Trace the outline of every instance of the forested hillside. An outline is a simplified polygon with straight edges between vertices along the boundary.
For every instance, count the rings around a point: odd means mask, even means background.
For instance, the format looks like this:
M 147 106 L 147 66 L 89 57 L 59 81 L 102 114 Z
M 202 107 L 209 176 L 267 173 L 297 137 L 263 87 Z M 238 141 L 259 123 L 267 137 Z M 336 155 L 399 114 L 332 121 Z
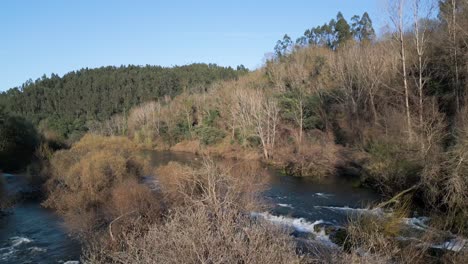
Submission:
M 53 74 L 49 77 L 44 76 L 36 81 L 28 81 L 20 87 L 14 88 L 0 94 L 0 104 L 4 105 L 7 112 L 25 117 L 44 130 L 50 130 L 62 137 L 78 137 L 87 130 L 88 125 L 96 121 L 106 120 L 115 114 L 123 113 L 133 106 L 147 101 L 165 97 L 172 97 L 184 91 L 200 90 L 217 80 L 232 80 L 247 71 L 242 65 L 236 70 L 211 64 L 193 64 L 191 65 L 168 68 L 156 66 L 137 66 L 103 67 L 96 69 L 83 69 L 66 74 L 62 77 Z

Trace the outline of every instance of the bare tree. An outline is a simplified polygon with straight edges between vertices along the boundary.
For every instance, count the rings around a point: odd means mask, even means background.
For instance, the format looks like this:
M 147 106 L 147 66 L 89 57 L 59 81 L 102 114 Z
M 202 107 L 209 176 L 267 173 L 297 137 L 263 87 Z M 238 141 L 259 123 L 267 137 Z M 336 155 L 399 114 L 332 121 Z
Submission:
M 235 92 L 235 102 L 233 107 L 235 107 L 237 115 L 236 119 L 239 125 L 244 131 L 253 130 L 254 134 L 259 137 L 263 150 L 264 158 L 269 159 L 270 155 L 270 151 L 274 148 L 275 144 L 277 126 L 279 119 L 279 108 L 275 100 L 260 89 L 237 89 Z
M 360 106 L 365 100 L 366 91 L 363 85 L 359 85 L 359 78 L 357 70 L 358 68 L 358 62 L 360 59 L 360 49 L 358 45 L 349 45 L 347 49 L 340 50 L 335 56 L 333 66 L 335 77 L 344 95 L 344 102 L 348 109 L 348 113 L 351 115 L 350 120 L 359 122 L 361 119 L 361 115 Z
M 401 65 L 402 75 L 402 79 L 404 90 L 404 96 L 407 124 L 408 136 L 409 142 L 413 142 L 413 137 L 411 115 L 410 104 L 409 99 L 410 95 L 409 92 L 407 68 L 407 62 L 405 46 L 405 40 L 404 36 L 405 30 L 405 20 L 406 20 L 404 11 L 406 2 L 405 0 L 389 0 L 389 10 L 390 18 L 396 29 L 395 38 L 399 45 Z
M 423 76 L 426 70 L 427 66 L 427 58 L 425 54 L 427 43 L 427 29 L 428 31 L 427 22 L 431 16 L 434 8 L 434 4 L 432 0 L 413 0 L 413 33 L 415 45 L 416 50 L 418 59 L 416 67 L 418 71 L 416 85 L 418 89 L 419 109 L 419 125 L 422 126 L 424 125 L 424 103 L 423 101 L 424 93 L 423 89 L 427 81 L 427 77 Z M 425 141 L 421 139 L 421 148 L 423 152 L 425 149 Z
M 461 93 L 459 85 L 459 76 L 458 53 L 458 47 L 457 43 L 458 39 L 457 32 L 457 0 L 450 0 L 450 4 L 451 10 L 450 16 L 446 18 L 448 23 L 448 27 L 450 36 L 450 41 L 452 48 L 452 56 L 454 71 L 455 96 L 456 98 L 456 109 L 458 113 L 461 107 L 460 104 L 461 97 L 460 93 Z
M 294 120 L 298 126 L 298 138 L 299 148 L 300 148 L 303 136 L 304 118 L 304 113 L 307 95 L 310 93 L 310 79 L 309 79 L 311 75 L 310 70 L 314 68 L 311 64 L 312 58 L 306 54 L 302 54 L 302 56 L 294 56 L 290 62 L 286 66 L 287 78 L 287 82 L 289 85 L 289 89 L 293 97 L 291 101 L 292 105 L 292 111 Z
M 376 99 L 377 95 L 384 86 L 385 76 L 391 70 L 392 64 L 396 54 L 388 51 L 385 42 L 373 45 L 361 45 L 355 53 L 359 55 L 355 58 L 356 64 L 355 70 L 357 71 L 357 79 L 358 85 L 365 89 L 368 99 L 368 104 L 370 107 L 374 124 L 379 126 L 379 115 L 377 109 L 377 103 Z

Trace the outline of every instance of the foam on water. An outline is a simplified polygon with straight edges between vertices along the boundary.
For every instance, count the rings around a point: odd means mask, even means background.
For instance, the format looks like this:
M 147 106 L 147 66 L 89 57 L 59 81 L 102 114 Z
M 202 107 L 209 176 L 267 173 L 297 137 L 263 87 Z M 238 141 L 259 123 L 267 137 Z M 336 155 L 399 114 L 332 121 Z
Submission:
M 460 250 L 464 249 L 464 248 L 468 241 L 467 239 L 455 238 L 450 240 L 449 240 L 437 245 L 432 245 L 432 248 L 444 249 L 456 252 L 462 251 Z
M 370 214 L 381 215 L 383 212 L 383 210 L 379 208 L 375 209 L 357 208 L 353 208 L 345 206 L 345 207 L 325 206 L 314 206 L 314 208 L 319 209 L 326 209 L 334 211 L 339 211 L 349 213 L 349 212 L 356 213 L 366 213 Z
M 9 239 L 10 245 L 6 247 L 0 248 L 0 260 L 6 260 L 14 256 L 16 252 L 20 252 L 16 249 L 22 245 L 31 243 L 33 240 L 26 237 L 22 237 L 16 236 Z
M 315 227 L 318 225 L 326 223 L 326 222 L 322 220 L 318 220 L 313 222 L 310 222 L 303 218 L 295 218 L 283 216 L 279 216 L 273 215 L 267 212 L 259 213 L 255 212 L 250 214 L 255 217 L 260 217 L 272 223 L 291 228 L 299 232 L 306 233 L 310 233 L 315 235 L 315 240 L 319 241 L 326 245 L 334 247 L 337 246 L 330 239 L 328 235 L 326 235 L 325 230 L 322 228 L 317 232 Z
M 284 207 L 294 209 L 294 207 L 292 205 L 288 204 L 278 203 L 277 205 L 281 207 Z
M 427 223 L 430 219 L 427 217 L 416 217 L 412 218 L 403 218 L 402 221 L 406 225 L 419 230 L 425 230 L 429 228 L 429 227 L 427 224 Z
M 25 237 L 19 237 L 15 236 L 10 239 L 12 243 L 12 247 L 16 247 L 21 245 L 24 244 L 30 243 L 34 241 L 30 239 Z
M 29 248 L 28 249 L 32 252 L 46 252 L 47 250 L 47 249 L 34 246 Z
M 315 195 L 320 197 L 328 199 L 333 196 L 334 196 L 333 194 L 329 194 L 320 192 L 316 192 L 318 193 L 315 193 Z

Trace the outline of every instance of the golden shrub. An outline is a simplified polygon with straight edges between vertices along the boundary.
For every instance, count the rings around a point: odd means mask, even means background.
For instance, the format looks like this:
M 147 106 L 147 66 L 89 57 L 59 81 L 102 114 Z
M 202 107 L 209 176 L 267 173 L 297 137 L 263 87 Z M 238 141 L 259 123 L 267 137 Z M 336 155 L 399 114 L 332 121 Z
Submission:
M 136 145 L 126 138 L 116 137 L 105 137 L 93 135 L 86 135 L 68 150 L 63 150 L 56 153 L 51 160 L 52 174 L 46 185 L 50 194 L 43 205 L 54 209 L 64 215 L 73 228 L 79 231 L 93 229 L 96 223 L 109 220 L 125 211 L 138 209 L 143 212 L 142 206 L 151 207 L 147 204 L 152 198 L 149 188 L 137 182 L 144 175 L 146 163 L 140 156 Z M 103 208 L 108 208 L 107 213 Z

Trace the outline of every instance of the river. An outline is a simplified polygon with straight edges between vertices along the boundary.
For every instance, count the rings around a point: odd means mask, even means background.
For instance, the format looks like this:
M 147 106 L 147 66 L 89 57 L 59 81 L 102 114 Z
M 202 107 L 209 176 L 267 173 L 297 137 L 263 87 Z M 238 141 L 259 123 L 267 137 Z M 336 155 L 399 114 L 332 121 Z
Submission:
M 327 235 L 323 231 L 323 225 L 341 226 L 345 224 L 350 214 L 366 211 L 366 205 L 381 200 L 378 194 L 368 189 L 354 187 L 353 180 L 338 176 L 319 181 L 298 177 L 284 176 L 277 170 L 264 166 L 269 178 L 264 197 L 272 206 L 272 210 L 265 212 L 252 212 L 252 215 L 260 216 L 272 222 L 292 227 L 299 232 L 316 234 L 316 238 L 332 245 Z M 80 252 L 80 246 L 78 242 L 68 235 L 60 218 L 52 212 L 40 206 L 39 201 L 20 201 L 11 210 L 10 214 L 0 218 L 0 263 L 78 263 Z M 164 152 L 146 152 L 154 166 L 159 166 L 172 161 L 176 161 L 187 164 L 200 164 L 200 157 L 191 154 Z M 9 191 L 19 189 L 23 186 L 18 177 L 11 175 L 4 175 Z
M 53 212 L 40 206 L 40 201 L 32 199 L 33 200 L 21 200 L 16 203 L 14 207 L 10 208 L 8 214 L 0 218 L 0 263 L 10 264 L 27 263 L 64 263 L 71 264 L 76 263 L 79 259 L 81 250 L 80 243 L 68 235 L 61 219 Z M 11 195 L 29 188 L 23 179 L 19 176 L 8 174 L 4 174 L 5 187 Z

